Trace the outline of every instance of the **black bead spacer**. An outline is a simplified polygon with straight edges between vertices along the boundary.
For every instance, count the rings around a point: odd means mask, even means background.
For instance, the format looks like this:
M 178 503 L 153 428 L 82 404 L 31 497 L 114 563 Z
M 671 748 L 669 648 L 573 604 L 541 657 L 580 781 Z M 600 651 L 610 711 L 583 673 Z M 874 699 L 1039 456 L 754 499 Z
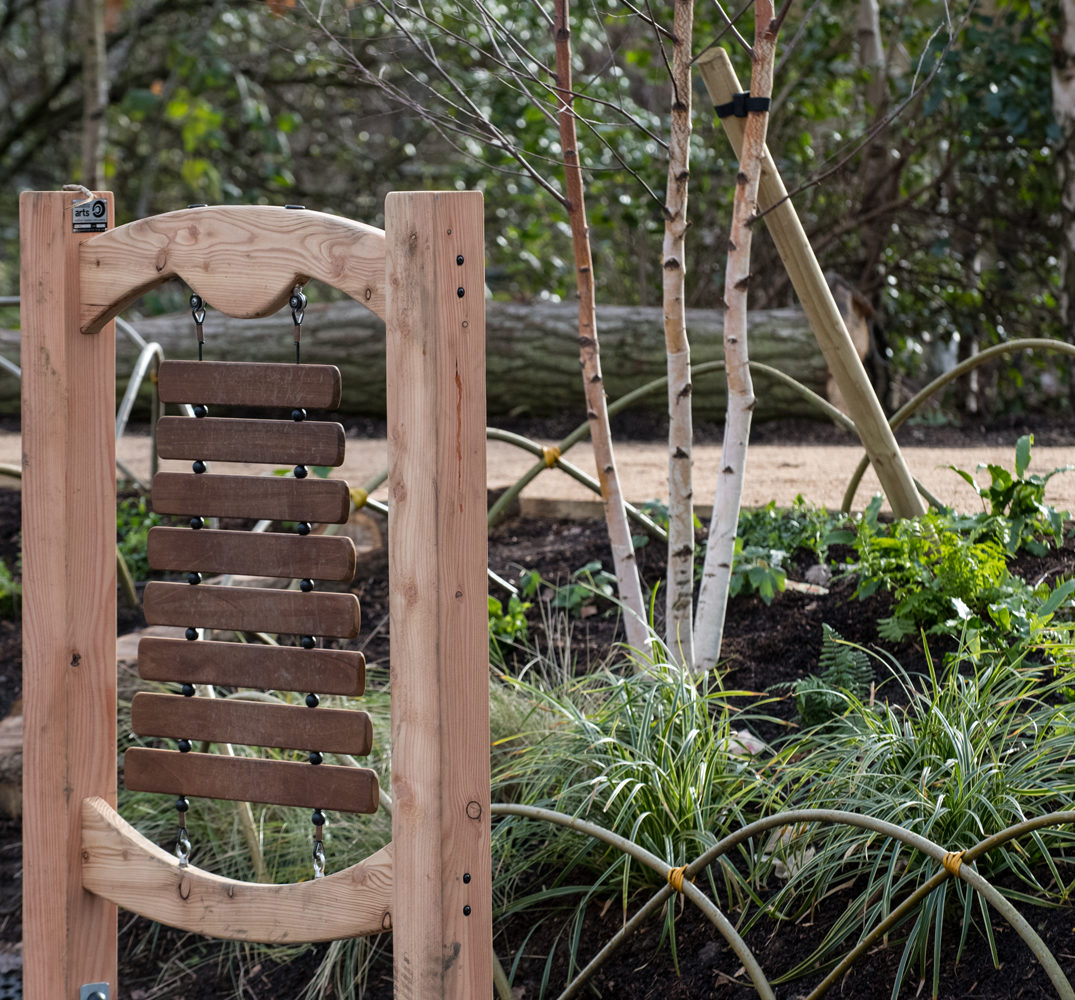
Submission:
M 198 530 L 204 527 L 205 523 L 203 518 L 199 516 L 195 516 L 190 519 L 189 526 L 194 530 Z
M 470 884 L 472 877 L 470 873 L 464 873 L 462 880 L 465 884 Z
M 466 293 L 464 287 L 457 287 L 457 297 L 462 298 L 464 297 Z
M 208 470 L 205 462 L 201 460 L 197 460 L 192 463 L 192 471 L 197 475 L 203 474 Z
M 300 637 L 300 646 L 304 649 L 311 649 L 315 647 L 316 641 L 313 636 L 305 635 Z
M 187 582 L 191 585 L 199 585 L 202 581 L 202 574 L 198 572 L 190 572 L 187 576 Z
M 204 404 L 198 404 L 193 407 L 194 416 L 199 419 L 208 416 L 209 410 L 208 406 Z
M 304 536 L 309 535 L 312 529 L 310 522 L 299 522 L 296 527 L 296 530 L 299 535 Z
M 462 266 L 464 263 L 464 258 L 462 254 L 458 254 L 456 258 L 457 265 Z
M 293 470 L 294 479 L 305 479 L 308 474 L 308 468 L 304 465 L 296 465 Z
M 468 916 L 472 913 L 470 904 L 463 907 L 463 915 Z
M 318 696 L 313 693 L 306 694 L 305 701 L 308 708 L 316 708 L 320 704 Z
M 299 587 L 301 592 L 306 593 L 311 593 L 314 589 L 314 582 L 312 579 L 306 578 L 300 581 Z
M 179 752 L 184 753 L 190 752 L 191 748 L 191 742 L 186 739 L 181 739 L 177 741 L 177 745 Z
M 323 755 L 317 751 L 311 751 L 308 756 L 308 760 L 311 765 L 320 765 L 323 761 Z
M 304 408 L 294 408 L 291 412 L 291 419 L 296 422 L 301 422 L 306 419 L 307 413 Z
M 193 697 L 196 692 L 195 685 L 188 683 L 183 683 L 181 687 L 181 694 L 185 697 Z
M 189 802 L 185 797 L 181 796 L 175 800 L 175 809 L 181 813 L 186 813 L 189 809 Z
M 326 821 L 324 814 L 320 810 L 316 810 L 312 813 L 311 822 L 316 826 L 324 826 Z
M 185 638 L 189 641 L 193 641 L 198 639 L 198 630 L 193 627 L 187 627 L 185 634 Z

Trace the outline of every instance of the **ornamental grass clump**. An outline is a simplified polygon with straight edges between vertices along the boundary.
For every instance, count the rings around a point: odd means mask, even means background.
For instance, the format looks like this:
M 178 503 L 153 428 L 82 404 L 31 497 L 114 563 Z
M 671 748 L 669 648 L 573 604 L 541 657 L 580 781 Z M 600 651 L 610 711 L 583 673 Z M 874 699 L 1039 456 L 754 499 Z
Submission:
M 1059 657 L 1067 671 L 1008 662 L 1003 655 L 984 652 L 971 659 L 964 648 L 939 676 L 931 663 L 927 677 L 911 678 L 893 664 L 895 691 L 888 692 L 890 700 L 868 705 L 843 691 L 846 709 L 841 717 L 799 734 L 784 750 L 778 778 L 790 807 L 840 809 L 892 822 L 957 853 L 1026 819 L 1069 808 L 1075 789 L 1075 711 L 1059 697 L 1065 684 L 1071 684 L 1072 656 Z M 782 918 L 797 918 L 830 892 L 846 888 L 853 896 L 816 950 L 791 976 L 835 959 L 862 938 L 917 887 L 939 871 L 937 862 L 881 834 L 839 824 L 798 828 L 787 849 L 800 861 L 768 909 Z M 942 954 L 960 956 L 972 923 L 986 935 L 996 961 L 991 918 L 984 901 L 960 879 L 951 879 L 930 892 L 894 933 L 906 936 L 894 996 L 903 978 L 916 966 L 923 975 L 932 961 L 935 992 Z M 976 872 L 991 880 L 1004 875 L 1004 894 L 1024 901 L 1066 900 L 1074 885 L 1067 863 L 1075 836 L 1069 827 L 1046 827 L 1009 840 L 973 861 Z
M 493 799 L 504 801 L 503 788 L 514 802 L 546 807 L 595 822 L 646 848 L 674 867 L 691 861 L 720 837 L 760 814 L 769 796 L 750 754 L 732 727 L 729 699 L 744 692 L 723 691 L 712 677 L 695 678 L 668 664 L 658 664 L 628 675 L 606 669 L 552 686 L 508 680 L 533 706 L 520 733 L 500 745 L 493 776 Z M 588 839 L 513 817 L 502 820 L 494 830 L 494 855 L 500 886 L 517 889 L 538 871 L 544 880 L 541 888 L 528 887 L 540 897 L 566 891 L 570 879 L 584 885 L 586 897 L 608 892 L 608 885 L 618 879 L 624 904 L 632 891 L 658 878 L 619 853 L 593 844 Z M 726 872 L 727 889 L 739 878 L 729 865 Z

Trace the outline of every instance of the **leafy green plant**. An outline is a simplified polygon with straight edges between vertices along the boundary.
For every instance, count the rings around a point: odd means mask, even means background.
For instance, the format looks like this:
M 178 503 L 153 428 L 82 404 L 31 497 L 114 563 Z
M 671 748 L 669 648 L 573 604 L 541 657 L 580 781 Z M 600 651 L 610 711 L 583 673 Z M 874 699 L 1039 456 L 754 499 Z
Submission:
M 616 592 L 616 579 L 613 574 L 605 570 L 599 560 L 593 560 L 574 571 L 566 584 L 553 584 L 543 579 L 537 571 L 525 572 L 521 578 L 521 590 L 524 597 L 533 598 L 546 591 L 550 607 L 563 611 L 573 617 L 581 617 L 585 609 L 592 608 L 596 598 L 613 603 Z
M 143 495 L 122 499 L 117 506 L 117 547 L 134 579 L 145 580 L 150 572 L 146 554 L 147 537 L 150 528 L 160 523 L 160 517 L 150 510 L 147 497 Z
M 806 730 L 783 747 L 783 762 L 777 773 L 790 807 L 839 808 L 895 823 L 956 852 L 1026 819 L 1065 808 L 1075 791 L 1072 708 L 1056 698 L 1065 680 L 1042 667 L 1011 663 L 995 649 L 971 656 L 965 648 L 941 677 L 931 667 L 922 688 L 893 663 L 893 674 L 907 702 L 904 708 L 884 701 L 870 706 L 848 694 L 845 712 L 827 726 Z M 938 863 L 881 834 L 841 824 L 799 830 L 794 847 L 802 861 L 772 902 L 772 909 L 782 917 L 800 916 L 837 885 L 854 885 L 856 894 L 817 949 L 793 974 L 803 973 L 849 946 L 938 869 Z M 959 879 L 933 890 L 903 930 L 906 936 L 894 998 L 910 969 L 933 967 L 935 990 L 948 918 L 961 914 L 962 931 L 956 951 L 957 960 L 973 922 L 987 937 L 996 957 L 991 920 L 984 902 Z M 975 861 L 976 871 L 990 879 L 1003 874 L 1017 887 L 1002 890 L 1018 898 L 1063 894 L 1067 883 L 1055 859 L 1070 851 L 1074 832 L 1064 828 L 1044 828 L 997 847 Z
M 728 596 L 733 597 L 743 593 L 757 593 L 767 606 L 771 603 L 775 595 L 784 591 L 786 583 L 786 573 L 782 564 L 788 554 L 782 550 L 753 545 L 744 545 L 743 540 L 737 537 L 734 542 L 732 571 Z
M 528 625 L 525 612 L 532 606 L 529 602 L 522 601 L 517 594 L 510 594 L 506 609 L 502 601 L 490 595 L 488 599 L 490 654 L 493 662 L 504 665 L 505 647 L 518 646 L 526 642 L 528 635 Z
M 896 598 L 892 616 L 879 622 L 879 635 L 892 642 L 921 629 L 946 628 L 949 621 L 957 621 L 970 611 L 977 614 L 1021 585 L 1008 572 L 1005 552 L 995 540 L 980 537 L 979 532 L 964 533 L 949 512 L 930 511 L 921 517 L 882 525 L 878 520 L 880 497 L 872 501 L 858 527 L 855 540 L 859 578 L 856 595 L 862 599 L 883 588 Z
M 21 597 L 22 591 L 21 582 L 17 580 L 5 563 L 0 560 L 0 615 L 10 618 L 17 618 L 21 611 Z
M 1024 435 L 1017 440 L 1015 451 L 1014 474 L 996 464 L 979 464 L 978 470 L 986 469 L 991 477 L 988 485 L 980 485 L 972 474 L 953 465 L 948 466 L 968 483 L 982 500 L 985 511 L 977 520 L 984 531 L 1002 545 L 1010 555 L 1024 549 L 1042 556 L 1050 546 L 1062 546 L 1065 523 L 1070 515 L 1044 503 L 1045 488 L 1052 476 L 1075 469 L 1072 465 L 1056 468 L 1044 475 L 1028 474 L 1033 435 Z
M 852 542 L 854 535 L 847 530 L 848 520 L 843 514 L 830 515 L 825 509 L 811 506 L 798 494 L 791 508 L 778 508 L 774 501 L 761 508 L 741 510 L 733 553 L 733 565 L 728 596 L 757 593 L 768 606 L 777 594 L 784 591 L 787 577 L 786 562 L 797 555 L 806 555 L 818 562 L 827 562 L 829 545 Z
M 784 552 L 792 557 L 804 552 L 809 554 L 819 563 L 827 563 L 829 547 L 834 544 L 851 542 L 853 535 L 848 532 L 849 519 L 841 513 L 831 514 L 824 508 L 811 505 L 799 493 L 789 508 L 779 508 L 772 501 L 762 508 L 741 510 L 736 534 L 746 548 L 756 546 Z
M 868 695 L 874 674 L 869 657 L 864 650 L 846 643 L 839 634 L 827 624 L 823 624 L 822 650 L 819 657 L 817 674 L 798 681 L 792 686 L 797 708 L 804 725 L 808 727 L 822 724 L 841 714 L 847 705 L 847 695 L 863 701 Z

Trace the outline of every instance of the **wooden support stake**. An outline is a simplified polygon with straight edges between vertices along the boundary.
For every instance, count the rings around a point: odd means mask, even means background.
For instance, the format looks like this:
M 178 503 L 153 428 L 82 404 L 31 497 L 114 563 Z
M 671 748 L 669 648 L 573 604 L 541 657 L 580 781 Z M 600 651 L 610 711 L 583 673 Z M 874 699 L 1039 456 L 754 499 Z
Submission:
M 93 982 L 117 983 L 117 922 L 115 905 L 82 889 L 81 809 L 84 798 L 95 796 L 114 807 L 116 799 L 115 536 L 115 334 L 111 323 L 92 337 L 79 333 L 79 246 L 87 237 L 73 231 L 72 206 L 84 196 L 67 192 L 25 192 L 20 196 L 21 260 L 23 511 L 23 650 L 25 731 L 23 841 L 23 994 L 26 1000 L 78 1000 L 80 985 Z M 113 223 L 112 197 L 105 194 L 108 225 Z
M 903 519 L 925 513 L 909 470 L 858 355 L 770 153 L 766 150 L 760 183 L 758 206 L 761 212 L 780 203 L 765 215 L 766 223 L 828 365 L 895 515 Z M 698 58 L 699 69 L 714 106 L 727 103 L 741 87 L 725 50 L 716 46 Z M 745 119 L 729 116 L 721 120 L 736 155 L 740 155 Z
M 490 861 L 488 667 L 485 500 L 484 261 L 482 195 L 473 192 L 391 193 L 386 200 L 388 423 L 390 470 L 389 560 L 392 661 L 393 833 L 396 881 L 393 908 L 396 1000 L 475 1000 L 492 996 L 491 865 Z

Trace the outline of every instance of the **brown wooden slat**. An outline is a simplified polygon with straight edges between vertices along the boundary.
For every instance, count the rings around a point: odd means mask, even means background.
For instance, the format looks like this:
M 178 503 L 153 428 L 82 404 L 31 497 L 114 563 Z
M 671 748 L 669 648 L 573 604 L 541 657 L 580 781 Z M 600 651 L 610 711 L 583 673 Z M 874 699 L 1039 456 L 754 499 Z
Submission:
M 363 711 L 264 703 L 240 700 L 138 692 L 132 702 L 132 730 L 140 736 L 186 738 L 192 740 L 297 750 L 311 750 L 367 756 L 372 748 L 372 725 L 368 714 Z
M 162 402 L 197 404 L 223 404 L 239 406 L 294 407 L 335 410 L 340 404 L 342 396 L 342 382 L 339 369 L 329 365 L 166 360 L 160 364 L 158 389 Z
M 228 756 L 136 747 L 126 751 L 124 758 L 124 781 L 129 790 L 263 803 L 360 813 L 375 813 L 379 803 L 379 786 L 376 773 L 370 769 Z
M 234 642 L 196 641 L 146 636 L 138 644 L 138 673 L 145 680 L 198 684 L 215 684 L 232 687 L 359 696 L 365 690 L 365 660 L 362 653 L 350 650 L 304 649 L 288 646 L 267 646 Z
M 323 593 L 305 593 L 264 588 L 227 587 L 153 581 L 146 585 L 143 603 L 144 614 L 148 624 L 181 626 L 348 638 L 356 636 L 360 626 L 359 600 L 353 594 Z
M 345 432 L 341 424 L 322 421 L 305 421 L 207 417 L 202 419 L 180 416 L 166 416 L 159 420 L 157 426 L 157 449 L 159 458 L 276 464 L 301 464 L 309 466 L 338 466 L 343 463 L 345 448 Z
M 150 529 L 147 541 L 147 558 L 151 568 L 166 571 L 188 571 L 349 582 L 353 579 L 356 565 L 356 553 L 353 541 L 345 536 L 310 535 L 305 537 L 290 533 L 256 533 L 244 531 L 158 527 Z
M 345 523 L 349 513 L 349 493 L 347 483 L 341 480 L 323 480 L 312 477 L 304 480 L 276 477 L 260 477 L 161 472 L 153 478 L 152 503 L 155 512 L 163 514 L 258 518 L 326 523 Z

